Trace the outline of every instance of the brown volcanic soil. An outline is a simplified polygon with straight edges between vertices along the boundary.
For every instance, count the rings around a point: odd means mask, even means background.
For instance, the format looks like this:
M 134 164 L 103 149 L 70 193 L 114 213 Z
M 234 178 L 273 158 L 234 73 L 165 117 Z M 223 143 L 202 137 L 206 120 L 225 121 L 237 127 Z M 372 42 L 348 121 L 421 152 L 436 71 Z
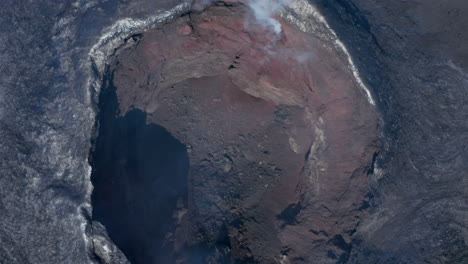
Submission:
M 188 148 L 190 161 L 188 203 L 179 206 L 179 226 L 167 238 L 175 243 L 174 251 L 181 263 L 201 257 L 200 263 L 218 263 L 230 259 L 250 263 L 333 263 L 347 258 L 353 233 L 365 211 L 368 198 L 367 173 L 372 169 L 373 155 L 378 149 L 378 120 L 375 108 L 368 103 L 364 94 L 355 81 L 345 62 L 329 44 L 303 32 L 281 20 L 283 32 L 279 35 L 256 23 L 249 9 L 241 4 L 210 7 L 201 13 L 191 13 L 143 34 L 136 42 L 118 53 L 112 66 L 121 114 L 137 107 L 148 114 L 147 121 L 164 127 Z

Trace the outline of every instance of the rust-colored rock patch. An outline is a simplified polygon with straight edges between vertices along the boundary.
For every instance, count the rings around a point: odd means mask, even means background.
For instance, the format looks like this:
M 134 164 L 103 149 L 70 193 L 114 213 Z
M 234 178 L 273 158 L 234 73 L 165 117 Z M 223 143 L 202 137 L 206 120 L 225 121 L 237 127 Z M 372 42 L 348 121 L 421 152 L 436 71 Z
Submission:
M 119 52 L 112 67 L 121 113 L 137 108 L 148 113 L 148 121 L 162 126 L 189 147 L 190 165 L 189 203 L 182 205 L 186 210 L 181 223 L 167 239 L 175 242 L 174 253 L 183 264 L 188 259 L 199 257 L 218 263 L 226 259 L 243 261 L 243 263 L 335 263 L 338 257 L 350 253 L 348 244 L 363 212 L 362 205 L 367 196 L 367 172 L 378 146 L 377 114 L 355 81 L 345 62 L 330 45 L 281 20 L 282 34 L 276 34 L 257 23 L 246 5 L 233 4 L 232 6 L 213 6 L 200 13 L 190 13 L 146 33 L 135 44 Z

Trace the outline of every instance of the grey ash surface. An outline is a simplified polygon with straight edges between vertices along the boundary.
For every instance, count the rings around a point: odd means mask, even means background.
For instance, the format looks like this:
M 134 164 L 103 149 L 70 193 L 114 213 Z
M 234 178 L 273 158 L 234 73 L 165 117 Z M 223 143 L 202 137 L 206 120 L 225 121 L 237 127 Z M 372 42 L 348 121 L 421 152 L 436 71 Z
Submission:
M 378 155 L 375 170 L 369 181 L 374 195 L 369 208 L 371 214 L 361 224 L 351 245 L 345 245 L 350 255 L 343 259 L 337 259 L 337 263 L 468 263 L 468 177 L 467 172 L 468 116 L 468 43 L 466 31 L 468 18 L 468 3 L 462 0 L 428 1 L 315 0 L 316 4 L 350 50 L 367 82 L 377 96 L 377 104 L 384 122 L 383 134 L 385 149 Z M 17 1 L 3 0 L 0 14 L 0 263 L 126 263 L 125 259 L 98 224 L 91 224 L 90 185 L 88 159 L 94 123 L 96 103 L 87 100 L 89 69 L 89 50 L 97 42 L 105 27 L 124 17 L 144 17 L 175 5 L 178 1 L 59 1 Z

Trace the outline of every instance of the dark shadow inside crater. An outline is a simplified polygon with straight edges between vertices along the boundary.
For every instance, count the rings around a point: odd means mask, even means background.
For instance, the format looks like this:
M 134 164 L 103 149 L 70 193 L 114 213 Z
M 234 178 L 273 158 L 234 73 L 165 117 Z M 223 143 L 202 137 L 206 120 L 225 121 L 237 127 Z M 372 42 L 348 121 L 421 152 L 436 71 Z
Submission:
M 101 222 L 106 228 L 111 239 L 122 251 L 131 263 L 174 263 L 173 244 L 166 236 L 175 230 L 177 224 L 176 209 L 186 204 L 189 161 L 186 147 L 176 139 L 163 127 L 153 124 L 146 124 L 146 113 L 139 110 L 132 110 L 122 117 L 118 116 L 118 103 L 115 92 L 115 88 L 110 84 L 104 86 L 100 96 L 98 123 L 98 136 L 95 140 L 91 158 L 91 163 L 93 170 L 91 179 L 94 186 L 92 197 L 93 213 L 94 220 Z
M 108 75 L 100 99 L 99 131 L 92 157 L 94 191 L 93 195 L 94 219 L 103 223 L 111 239 L 123 252 L 133 264 L 174 263 L 200 264 L 205 263 L 319 263 L 344 262 L 349 256 L 349 242 L 358 223 L 353 221 L 361 216 L 360 205 L 368 192 L 367 179 L 373 153 L 378 153 L 376 111 L 360 88 L 342 55 L 328 43 L 281 20 L 282 33 L 280 38 L 255 23 L 255 19 L 246 6 L 238 4 L 232 7 L 214 6 L 200 13 L 180 17 L 145 32 L 143 36 L 115 51 L 108 66 L 112 73 Z M 186 147 L 169 134 L 167 130 L 190 146 L 190 169 Z M 324 208 L 333 214 L 322 214 Z M 329 241 L 334 236 L 342 239 Z

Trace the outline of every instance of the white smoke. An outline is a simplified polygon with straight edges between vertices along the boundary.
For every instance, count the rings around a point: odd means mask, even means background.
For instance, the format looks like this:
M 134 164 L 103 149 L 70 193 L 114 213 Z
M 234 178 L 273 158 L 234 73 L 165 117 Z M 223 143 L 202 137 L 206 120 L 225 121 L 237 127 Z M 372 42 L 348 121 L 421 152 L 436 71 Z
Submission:
M 280 22 L 276 19 L 274 17 L 283 7 L 295 1 L 296 0 L 246 0 L 249 2 L 249 6 L 253 12 L 256 22 L 271 30 L 277 34 L 278 36 L 282 31 Z M 193 5 L 193 9 L 200 12 L 212 4 L 216 2 L 215 0 L 194 0 Z
M 280 34 L 282 31 L 280 22 L 273 16 L 283 7 L 293 0 L 250 0 L 250 7 L 253 11 L 256 21 L 266 27 L 272 30 L 277 34 Z

